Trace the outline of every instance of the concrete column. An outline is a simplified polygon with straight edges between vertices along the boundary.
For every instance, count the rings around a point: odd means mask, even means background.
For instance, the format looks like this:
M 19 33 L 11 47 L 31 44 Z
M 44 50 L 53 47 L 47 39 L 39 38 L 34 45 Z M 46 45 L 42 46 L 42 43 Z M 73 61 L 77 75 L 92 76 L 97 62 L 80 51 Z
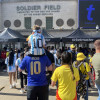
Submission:
M 63 44 L 64 43 L 60 42 L 60 48 L 62 48 Z
M 22 42 L 18 42 L 15 44 L 15 48 L 20 49 L 22 48 L 23 50 L 24 46 L 24 43 Z

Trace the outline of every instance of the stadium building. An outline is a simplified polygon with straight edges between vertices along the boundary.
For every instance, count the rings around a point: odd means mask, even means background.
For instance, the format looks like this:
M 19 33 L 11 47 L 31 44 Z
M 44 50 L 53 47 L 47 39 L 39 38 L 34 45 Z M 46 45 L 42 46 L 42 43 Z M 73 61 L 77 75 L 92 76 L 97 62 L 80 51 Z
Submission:
M 0 0 L 0 30 L 2 30 L 6 27 L 10 27 L 11 29 L 18 30 L 24 35 L 28 35 L 31 33 L 29 33 L 32 27 L 32 26 L 36 24 L 41 26 L 41 27 L 46 29 L 49 30 L 55 30 L 64 29 L 62 30 L 71 29 L 76 29 L 78 26 L 78 0 Z M 55 36 L 52 32 L 51 31 L 52 35 L 54 35 Z M 57 34 L 56 35 L 57 36 L 58 36 Z

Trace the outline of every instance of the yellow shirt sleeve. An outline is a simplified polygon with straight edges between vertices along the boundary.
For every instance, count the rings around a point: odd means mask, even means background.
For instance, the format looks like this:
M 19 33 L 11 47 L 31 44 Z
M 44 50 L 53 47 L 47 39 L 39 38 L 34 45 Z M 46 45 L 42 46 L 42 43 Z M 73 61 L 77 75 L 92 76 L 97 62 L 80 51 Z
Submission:
M 56 82 L 58 79 L 58 77 L 57 68 L 56 68 L 51 78 L 52 81 Z
M 80 80 L 80 77 L 79 72 L 77 68 L 75 68 L 74 72 L 75 76 L 75 80 L 78 81 Z
M 87 64 L 89 63 L 86 63 L 86 71 L 88 72 L 92 71 L 90 69 L 90 66 Z

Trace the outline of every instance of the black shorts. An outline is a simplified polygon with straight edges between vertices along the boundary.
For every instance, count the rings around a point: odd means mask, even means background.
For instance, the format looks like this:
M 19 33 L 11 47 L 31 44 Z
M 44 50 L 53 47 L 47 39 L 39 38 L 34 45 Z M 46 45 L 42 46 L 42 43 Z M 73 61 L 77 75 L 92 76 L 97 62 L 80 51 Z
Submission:
M 47 99 L 48 93 L 48 85 L 44 85 L 46 86 L 28 86 L 27 89 L 27 100 L 47 100 L 46 97 Z

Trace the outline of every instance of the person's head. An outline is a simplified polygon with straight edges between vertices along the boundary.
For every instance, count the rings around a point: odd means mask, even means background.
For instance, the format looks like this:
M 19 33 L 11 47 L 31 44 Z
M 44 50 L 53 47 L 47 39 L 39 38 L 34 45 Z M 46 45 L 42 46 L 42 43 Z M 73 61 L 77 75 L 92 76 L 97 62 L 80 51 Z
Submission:
M 14 53 L 11 51 L 9 54 L 9 65 L 13 65 L 14 57 Z
M 28 52 L 30 48 L 28 46 L 24 48 L 24 53 Z
M 49 52 L 50 50 L 50 46 L 47 46 L 46 48 Z
M 99 39 L 94 42 L 94 46 L 96 50 L 100 50 L 100 39 Z
M 62 59 L 62 64 L 69 64 L 70 65 L 72 60 L 71 55 L 71 53 L 67 52 L 63 52 L 61 57 Z
M 81 52 L 77 54 L 77 58 L 76 58 L 78 62 L 84 61 L 86 57 L 82 52 Z
M 13 48 L 9 48 L 11 49 L 8 51 L 10 51 L 14 52 Z
M 75 80 L 74 71 L 71 64 L 72 59 L 71 54 L 72 53 L 67 52 L 63 52 L 62 55 L 62 65 L 68 64 L 70 67 L 70 69 L 72 73 L 73 80 Z
M 24 52 L 21 52 L 20 55 L 20 56 L 21 61 L 24 57 Z
M 36 25 L 34 25 L 32 29 L 33 29 L 33 32 L 37 31 L 35 32 L 40 33 L 41 33 L 41 29 L 40 26 Z
M 82 48 L 80 46 L 78 49 L 77 47 L 77 52 L 82 52 Z
M 50 50 L 54 50 L 54 46 L 50 46 Z
M 76 46 L 73 44 L 71 44 L 70 47 L 71 50 L 74 51 L 76 50 Z
M 16 53 L 18 53 L 18 49 L 16 47 L 14 51 Z

